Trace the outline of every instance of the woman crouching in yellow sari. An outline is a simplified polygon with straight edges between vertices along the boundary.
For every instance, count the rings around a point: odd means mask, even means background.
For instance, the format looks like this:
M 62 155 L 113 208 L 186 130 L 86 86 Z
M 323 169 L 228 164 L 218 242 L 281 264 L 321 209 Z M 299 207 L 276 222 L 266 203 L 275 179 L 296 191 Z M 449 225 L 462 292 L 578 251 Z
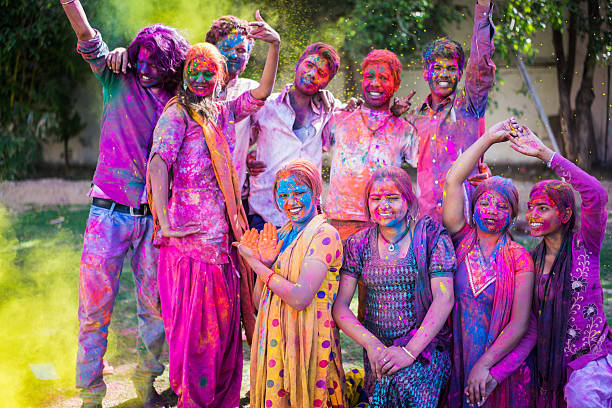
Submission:
M 253 300 L 258 312 L 251 352 L 251 408 L 279 408 L 346 407 L 345 380 L 341 360 L 339 335 L 332 316 L 332 306 L 337 293 L 342 256 L 342 245 L 337 231 L 327 223 L 324 215 L 320 214 L 319 201 L 322 185 L 320 173 L 312 163 L 304 160 L 293 160 L 277 172 L 273 190 L 278 206 L 290 220 L 278 231 L 268 222 L 260 234 L 254 229 L 244 234 L 238 246 L 240 253 L 257 274 Z

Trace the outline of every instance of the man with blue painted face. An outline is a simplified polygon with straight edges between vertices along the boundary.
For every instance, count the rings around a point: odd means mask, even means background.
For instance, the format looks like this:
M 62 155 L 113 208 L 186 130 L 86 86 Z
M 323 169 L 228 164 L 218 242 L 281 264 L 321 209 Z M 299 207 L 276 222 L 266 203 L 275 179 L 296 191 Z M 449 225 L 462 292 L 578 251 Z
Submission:
M 206 35 L 206 42 L 216 45 L 218 49 L 226 59 L 228 81 L 217 89 L 219 101 L 235 99 L 243 93 L 259 86 L 257 81 L 240 77 L 246 68 L 253 48 L 253 40 L 248 38 L 248 21 L 231 15 L 221 17 L 214 21 Z M 251 116 L 235 123 L 236 139 L 233 154 L 233 160 L 241 186 L 243 186 L 242 194 L 245 205 L 248 194 L 248 186 L 244 187 L 247 178 L 246 159 L 251 139 Z

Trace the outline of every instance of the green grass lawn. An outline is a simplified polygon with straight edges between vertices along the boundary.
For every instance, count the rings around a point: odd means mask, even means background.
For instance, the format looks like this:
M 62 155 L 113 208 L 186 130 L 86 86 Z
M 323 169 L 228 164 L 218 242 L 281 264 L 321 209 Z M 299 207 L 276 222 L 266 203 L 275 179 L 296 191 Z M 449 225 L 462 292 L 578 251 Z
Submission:
M 13 396 L 16 406 L 34 406 L 43 405 L 50 399 L 57 399 L 59 395 L 74 396 L 74 364 L 76 351 L 78 292 L 78 272 L 83 233 L 88 213 L 88 207 L 63 207 L 43 208 L 26 212 L 17 216 L 9 216 L 0 212 L 0 297 L 0 318 L 8 335 L 0 340 L 14 342 L 12 350 L 4 343 L 0 349 L 0 373 L 0 385 L 20 383 Z M 136 352 L 136 305 L 130 263 L 126 260 L 120 282 L 120 291 L 116 302 L 110 329 L 107 359 L 114 366 L 135 362 Z M 604 289 L 604 302 L 608 321 L 612 322 L 612 228 L 609 224 L 602 252 L 602 282 Z M 362 365 L 362 350 L 342 333 L 343 360 L 346 370 Z M 48 381 L 37 381 L 27 363 L 52 363 L 59 379 Z M 248 350 L 245 346 L 245 362 L 243 390 L 248 390 Z M 536 243 L 526 236 L 519 240 L 530 249 Z M 118 406 L 126 407 L 137 406 L 123 403 Z

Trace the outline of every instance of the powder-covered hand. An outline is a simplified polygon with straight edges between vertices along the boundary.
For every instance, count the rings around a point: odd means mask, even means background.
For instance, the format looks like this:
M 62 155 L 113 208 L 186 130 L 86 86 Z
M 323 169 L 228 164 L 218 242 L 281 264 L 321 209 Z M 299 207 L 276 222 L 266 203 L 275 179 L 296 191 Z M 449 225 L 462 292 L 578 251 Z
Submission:
M 122 47 L 117 47 L 106 56 L 106 62 L 107 66 L 113 73 L 118 74 L 126 74 L 127 70 L 130 66 L 128 58 L 128 50 Z
M 250 264 L 252 260 L 260 260 L 261 258 L 257 246 L 258 246 L 259 234 L 255 228 L 246 231 L 241 238 L 240 242 L 233 242 L 233 246 L 237 247 L 240 255 Z
M 417 91 L 413 90 L 410 94 L 404 97 L 398 98 L 394 98 L 394 102 L 390 109 L 392 114 L 397 117 L 401 116 L 409 110 L 411 106 L 411 100 Z
M 199 223 L 195 222 L 190 222 L 180 226 L 174 227 L 170 226 L 162 227 L 160 231 L 161 231 L 162 236 L 167 237 L 184 237 L 188 235 L 192 235 L 193 234 L 202 232 Z
M 249 175 L 255 177 L 264 172 L 267 167 L 265 163 L 256 159 L 256 151 L 252 151 L 247 155 L 247 159 L 246 163 Z
M 403 368 L 410 366 L 415 360 L 411 357 L 400 347 L 393 346 L 386 349 L 381 353 L 383 361 L 382 370 L 382 375 L 391 375 Z
M 468 402 L 472 404 L 482 404 L 486 395 L 486 390 L 487 380 L 490 375 L 490 369 L 479 361 L 473 366 L 468 377 L 467 384 L 464 392 L 467 397 Z
M 277 241 L 277 228 L 271 223 L 266 223 L 259 236 L 257 247 L 261 262 L 265 265 L 269 267 L 275 262 L 282 247 L 283 240 Z
M 525 126 L 520 127 L 520 136 L 515 139 L 511 139 L 512 144 L 511 146 L 515 151 L 528 156 L 536 157 L 546 162 L 552 157 L 553 151 L 544 144 L 535 134 L 532 130 Z
M 257 21 L 249 23 L 249 32 L 246 38 L 258 39 L 271 44 L 280 44 L 280 35 L 271 27 L 264 21 L 260 14 L 258 9 L 255 14 Z

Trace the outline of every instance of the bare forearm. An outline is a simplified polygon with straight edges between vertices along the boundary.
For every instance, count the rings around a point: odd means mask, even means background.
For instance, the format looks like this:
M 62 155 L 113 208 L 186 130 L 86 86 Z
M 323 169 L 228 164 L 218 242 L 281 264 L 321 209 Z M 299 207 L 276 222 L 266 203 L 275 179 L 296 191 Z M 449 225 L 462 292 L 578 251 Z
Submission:
M 281 276 L 275 273 L 268 267 L 258 260 L 251 260 L 250 264 L 255 272 L 258 276 L 258 281 L 267 282 L 268 288 L 278 296 L 291 307 L 297 310 L 302 310 L 309 305 L 312 299 L 303 287 L 303 285 L 294 284 Z M 259 297 L 261 294 L 260 290 Z
M 275 81 L 278 66 L 278 62 L 280 47 L 280 42 L 270 44 L 266 61 L 263 72 L 261 77 L 259 86 L 251 91 L 251 95 L 255 98 L 260 100 L 264 100 L 271 94 Z
M 407 345 L 407 348 L 416 356 L 422 352 L 436 336 L 442 328 L 448 317 L 453 307 L 454 303 L 453 296 L 440 298 L 435 298 L 431 304 L 429 309 L 420 327 L 414 336 Z
M 79 0 L 74 0 L 73 2 L 62 5 L 66 14 L 75 33 L 79 41 L 86 41 L 94 38 L 95 32 L 88 22 L 85 12 Z
M 447 174 L 446 178 L 445 185 L 456 186 L 460 186 L 470 175 L 478 161 L 492 144 L 486 133 L 469 147 L 465 152 L 461 154 L 453 164 Z
M 333 307 L 333 314 L 334 320 L 338 327 L 348 335 L 353 340 L 364 348 L 368 349 L 369 347 L 376 346 L 385 347 L 380 340 L 365 328 L 358 320 L 347 304 L 336 301 Z
M 159 155 L 155 155 L 151 160 L 149 166 L 149 170 L 151 178 L 151 183 L 152 199 L 160 225 L 161 229 L 167 229 L 169 225 L 168 212 L 168 169 L 166 163 Z
M 261 279 L 257 278 L 256 281 L 253 292 L 252 299 L 255 309 L 258 309 L 261 298 L 262 293 L 264 288 L 264 284 Z
M 526 332 L 528 327 L 527 322 L 516 322 L 511 320 L 507 326 L 502 331 L 490 348 L 478 360 L 488 368 L 493 367 L 498 362 L 507 354 L 515 348 Z

